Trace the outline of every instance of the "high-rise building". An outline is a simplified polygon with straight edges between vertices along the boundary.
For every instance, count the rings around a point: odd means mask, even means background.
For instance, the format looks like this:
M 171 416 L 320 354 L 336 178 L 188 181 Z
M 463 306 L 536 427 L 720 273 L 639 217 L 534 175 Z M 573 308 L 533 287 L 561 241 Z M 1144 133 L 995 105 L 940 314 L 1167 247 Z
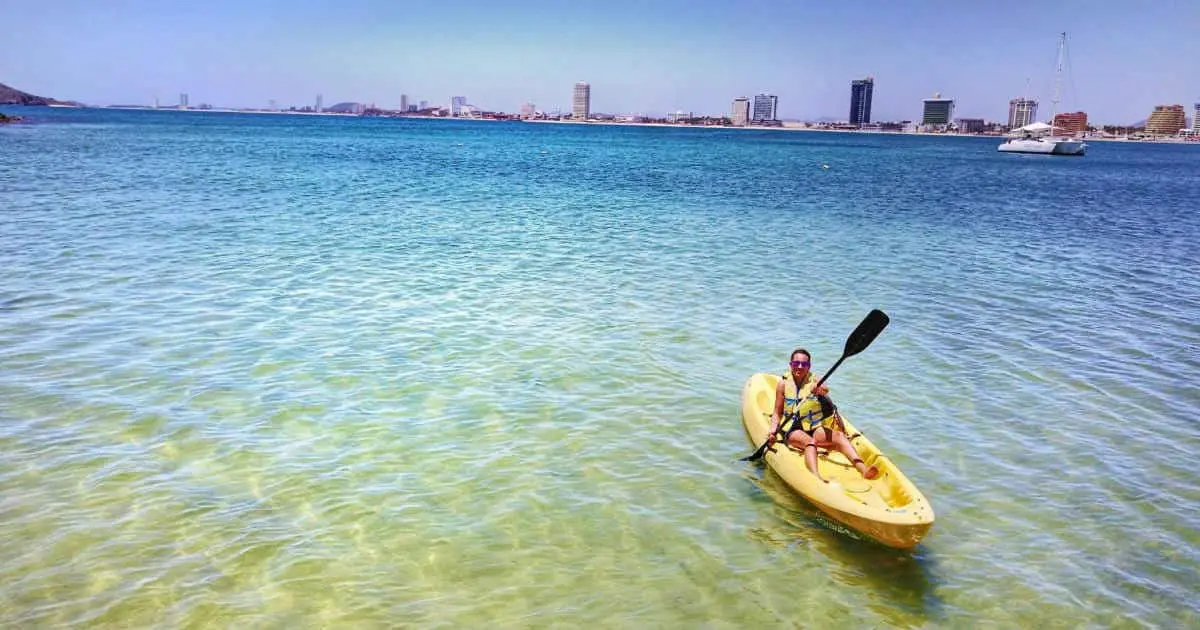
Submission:
M 408 94 L 401 94 L 400 99 L 400 111 L 405 112 L 409 111 L 408 102 Z
M 863 79 L 853 80 L 851 86 L 851 97 L 849 121 L 851 125 L 862 126 L 871 122 L 871 110 L 873 95 L 873 77 L 867 77 Z
M 746 97 L 739 97 L 734 100 L 732 106 L 731 119 L 733 126 L 745 126 L 749 124 L 750 106 L 750 100 Z
M 1183 105 L 1157 105 L 1146 122 L 1146 133 L 1153 135 L 1175 135 L 1186 125 L 1186 119 Z
M 426 100 L 420 100 L 419 103 L 419 110 L 426 110 L 429 108 L 428 101 Z
M 1087 131 L 1088 123 L 1088 117 L 1086 112 L 1073 112 L 1069 113 L 1060 113 L 1056 114 L 1052 123 L 1056 129 L 1054 133 L 1074 137 L 1082 135 Z
M 590 85 L 585 82 L 577 82 L 574 87 L 572 102 L 572 120 L 587 120 L 590 115 Z
M 1036 120 L 1038 104 L 1036 100 L 1021 97 L 1010 100 L 1009 105 L 1008 124 L 1009 128 L 1014 129 L 1028 125 Z
M 1200 102 L 1196 102 L 1194 106 L 1193 124 L 1192 128 L 1194 134 L 1200 134 Z
M 467 104 L 467 100 L 465 96 L 452 96 L 450 104 L 450 116 L 457 117 L 463 113 L 464 106 Z
M 953 118 L 953 112 L 955 103 L 953 99 L 942 99 L 940 93 L 935 93 L 934 97 L 923 100 L 923 107 L 922 126 L 943 127 L 948 126 Z
M 775 121 L 777 118 L 777 111 L 778 97 L 775 95 L 769 95 L 764 93 L 753 96 L 752 120 L 757 122 L 768 121 Z
M 533 119 L 536 115 L 536 107 L 534 103 L 530 102 L 526 102 L 521 109 L 521 118 L 526 120 Z
M 315 112 L 320 113 L 323 111 L 323 95 L 317 93 L 315 103 Z
M 187 109 L 189 104 L 189 97 L 188 93 L 184 92 L 180 93 L 179 100 L 179 109 Z

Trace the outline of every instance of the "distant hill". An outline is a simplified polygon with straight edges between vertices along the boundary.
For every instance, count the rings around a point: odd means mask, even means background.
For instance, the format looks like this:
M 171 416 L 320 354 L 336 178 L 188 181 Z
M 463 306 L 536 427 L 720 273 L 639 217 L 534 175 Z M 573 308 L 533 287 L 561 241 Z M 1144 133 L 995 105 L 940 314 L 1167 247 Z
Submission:
M 59 101 L 56 99 L 30 94 L 0 83 L 0 105 L 44 106 L 53 104 L 74 105 L 80 105 L 80 103 Z
M 354 113 L 357 107 L 363 106 L 359 103 L 353 102 L 341 102 L 326 108 L 325 111 L 336 113 Z

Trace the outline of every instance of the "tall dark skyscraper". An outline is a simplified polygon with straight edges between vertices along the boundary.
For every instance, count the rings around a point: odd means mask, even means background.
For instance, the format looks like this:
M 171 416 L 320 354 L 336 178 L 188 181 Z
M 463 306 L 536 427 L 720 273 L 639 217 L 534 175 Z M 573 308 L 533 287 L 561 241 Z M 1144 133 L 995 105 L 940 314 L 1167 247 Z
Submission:
M 863 79 L 853 80 L 851 87 L 851 99 L 849 120 L 850 124 L 859 126 L 871 123 L 871 110 L 873 94 L 873 77 L 868 77 Z

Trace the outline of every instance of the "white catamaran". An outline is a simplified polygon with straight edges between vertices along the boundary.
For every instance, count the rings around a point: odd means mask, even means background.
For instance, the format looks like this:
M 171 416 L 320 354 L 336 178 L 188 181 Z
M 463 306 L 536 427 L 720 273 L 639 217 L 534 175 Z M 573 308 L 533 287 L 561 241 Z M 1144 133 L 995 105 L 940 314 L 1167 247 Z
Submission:
M 1057 129 L 1051 124 L 1034 122 L 1010 131 L 1010 137 L 998 147 L 998 151 L 1005 152 L 1083 156 L 1087 147 L 1083 141 L 1071 137 L 1055 136 Z M 1051 119 L 1052 124 L 1056 118 L 1067 33 L 1063 32 L 1060 38 Z

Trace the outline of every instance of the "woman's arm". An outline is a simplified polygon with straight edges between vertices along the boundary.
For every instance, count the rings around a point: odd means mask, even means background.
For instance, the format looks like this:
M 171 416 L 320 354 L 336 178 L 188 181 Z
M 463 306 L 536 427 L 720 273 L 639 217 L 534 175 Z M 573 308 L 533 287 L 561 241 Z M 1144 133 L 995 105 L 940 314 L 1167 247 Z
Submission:
M 768 436 L 768 440 L 772 439 L 778 432 L 784 406 L 784 393 L 785 391 L 783 379 L 778 384 L 776 390 L 776 397 L 774 409 L 771 418 L 770 430 Z

